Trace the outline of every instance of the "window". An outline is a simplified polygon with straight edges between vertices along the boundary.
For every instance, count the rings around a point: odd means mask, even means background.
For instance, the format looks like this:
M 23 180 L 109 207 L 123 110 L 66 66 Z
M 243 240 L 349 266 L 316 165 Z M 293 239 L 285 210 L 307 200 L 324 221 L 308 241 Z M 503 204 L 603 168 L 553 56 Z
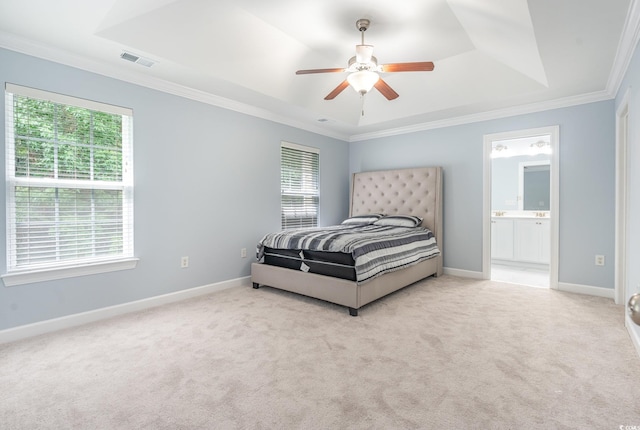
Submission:
M 133 258 L 133 183 L 132 160 L 132 110 L 10 84 L 6 84 L 6 141 L 7 275 L 2 276 L 7 285 L 34 281 L 7 281 L 14 274 L 49 271 L 111 262 Z M 74 274 L 59 274 L 44 279 L 54 279 Z M 114 270 L 102 268 L 94 272 Z
M 319 200 L 319 150 L 282 141 L 281 148 L 281 223 L 282 229 L 313 227 L 318 226 Z

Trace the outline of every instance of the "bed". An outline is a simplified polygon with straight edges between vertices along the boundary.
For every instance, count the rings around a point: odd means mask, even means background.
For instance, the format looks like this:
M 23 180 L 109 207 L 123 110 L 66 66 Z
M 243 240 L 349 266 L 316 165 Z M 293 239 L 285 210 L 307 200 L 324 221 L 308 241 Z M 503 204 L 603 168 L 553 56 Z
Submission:
M 265 246 L 262 241 L 258 244 L 259 262 L 252 263 L 251 276 L 253 287 L 268 286 L 323 300 L 347 307 L 351 316 L 357 316 L 360 308 L 373 301 L 425 278 L 442 274 L 443 245 L 442 210 L 442 169 L 439 166 L 354 173 L 352 177 L 349 211 L 349 219 L 378 214 L 390 216 L 403 215 L 422 219 L 419 226 L 428 229 L 437 245 L 437 251 L 428 258 L 379 274 L 360 279 L 355 271 L 356 259 L 347 253 L 316 252 L 312 250 L 288 249 Z

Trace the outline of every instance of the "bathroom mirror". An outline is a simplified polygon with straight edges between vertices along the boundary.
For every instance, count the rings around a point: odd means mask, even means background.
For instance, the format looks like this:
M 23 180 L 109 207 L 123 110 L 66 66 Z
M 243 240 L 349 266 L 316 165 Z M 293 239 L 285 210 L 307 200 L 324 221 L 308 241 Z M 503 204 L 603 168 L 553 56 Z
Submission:
M 520 163 L 520 203 L 521 205 L 520 210 L 531 211 L 550 211 L 550 161 L 538 161 L 536 162 L 524 162 Z
M 535 196 L 533 191 L 524 192 L 524 166 L 538 166 L 546 168 L 546 177 L 549 178 L 550 156 L 545 154 L 535 156 L 525 155 L 501 158 L 493 158 L 492 164 L 491 207 L 493 211 L 520 211 L 524 210 L 541 211 L 548 211 L 550 199 L 550 187 L 544 190 L 545 197 Z M 536 174 L 530 175 L 533 172 L 527 169 L 527 183 L 536 189 L 540 184 L 536 179 Z M 526 195 L 528 201 L 534 198 L 533 204 L 527 204 L 527 207 L 533 207 L 536 209 L 524 209 L 523 195 Z M 547 204 L 539 205 L 541 200 Z

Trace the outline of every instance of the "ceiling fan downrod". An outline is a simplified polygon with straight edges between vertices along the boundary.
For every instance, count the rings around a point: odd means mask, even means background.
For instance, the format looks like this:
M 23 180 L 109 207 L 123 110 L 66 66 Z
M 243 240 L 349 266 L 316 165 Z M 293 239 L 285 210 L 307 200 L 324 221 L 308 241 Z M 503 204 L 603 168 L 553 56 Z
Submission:
M 370 24 L 370 20 L 366 19 L 358 19 L 356 23 L 356 27 L 357 27 L 361 34 L 361 44 L 364 45 L 364 32 L 368 29 Z

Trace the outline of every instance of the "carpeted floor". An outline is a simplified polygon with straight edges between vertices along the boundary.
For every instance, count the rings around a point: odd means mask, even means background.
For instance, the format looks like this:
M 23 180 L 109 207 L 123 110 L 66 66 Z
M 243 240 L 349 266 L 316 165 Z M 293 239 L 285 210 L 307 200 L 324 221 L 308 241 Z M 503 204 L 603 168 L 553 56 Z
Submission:
M 0 428 L 5 429 L 516 429 L 614 429 L 640 425 L 640 362 L 623 325 L 624 309 L 608 299 L 446 276 L 415 284 L 361 309 L 359 317 L 350 317 L 345 308 L 269 288 L 237 288 L 69 330 L 0 346 Z

